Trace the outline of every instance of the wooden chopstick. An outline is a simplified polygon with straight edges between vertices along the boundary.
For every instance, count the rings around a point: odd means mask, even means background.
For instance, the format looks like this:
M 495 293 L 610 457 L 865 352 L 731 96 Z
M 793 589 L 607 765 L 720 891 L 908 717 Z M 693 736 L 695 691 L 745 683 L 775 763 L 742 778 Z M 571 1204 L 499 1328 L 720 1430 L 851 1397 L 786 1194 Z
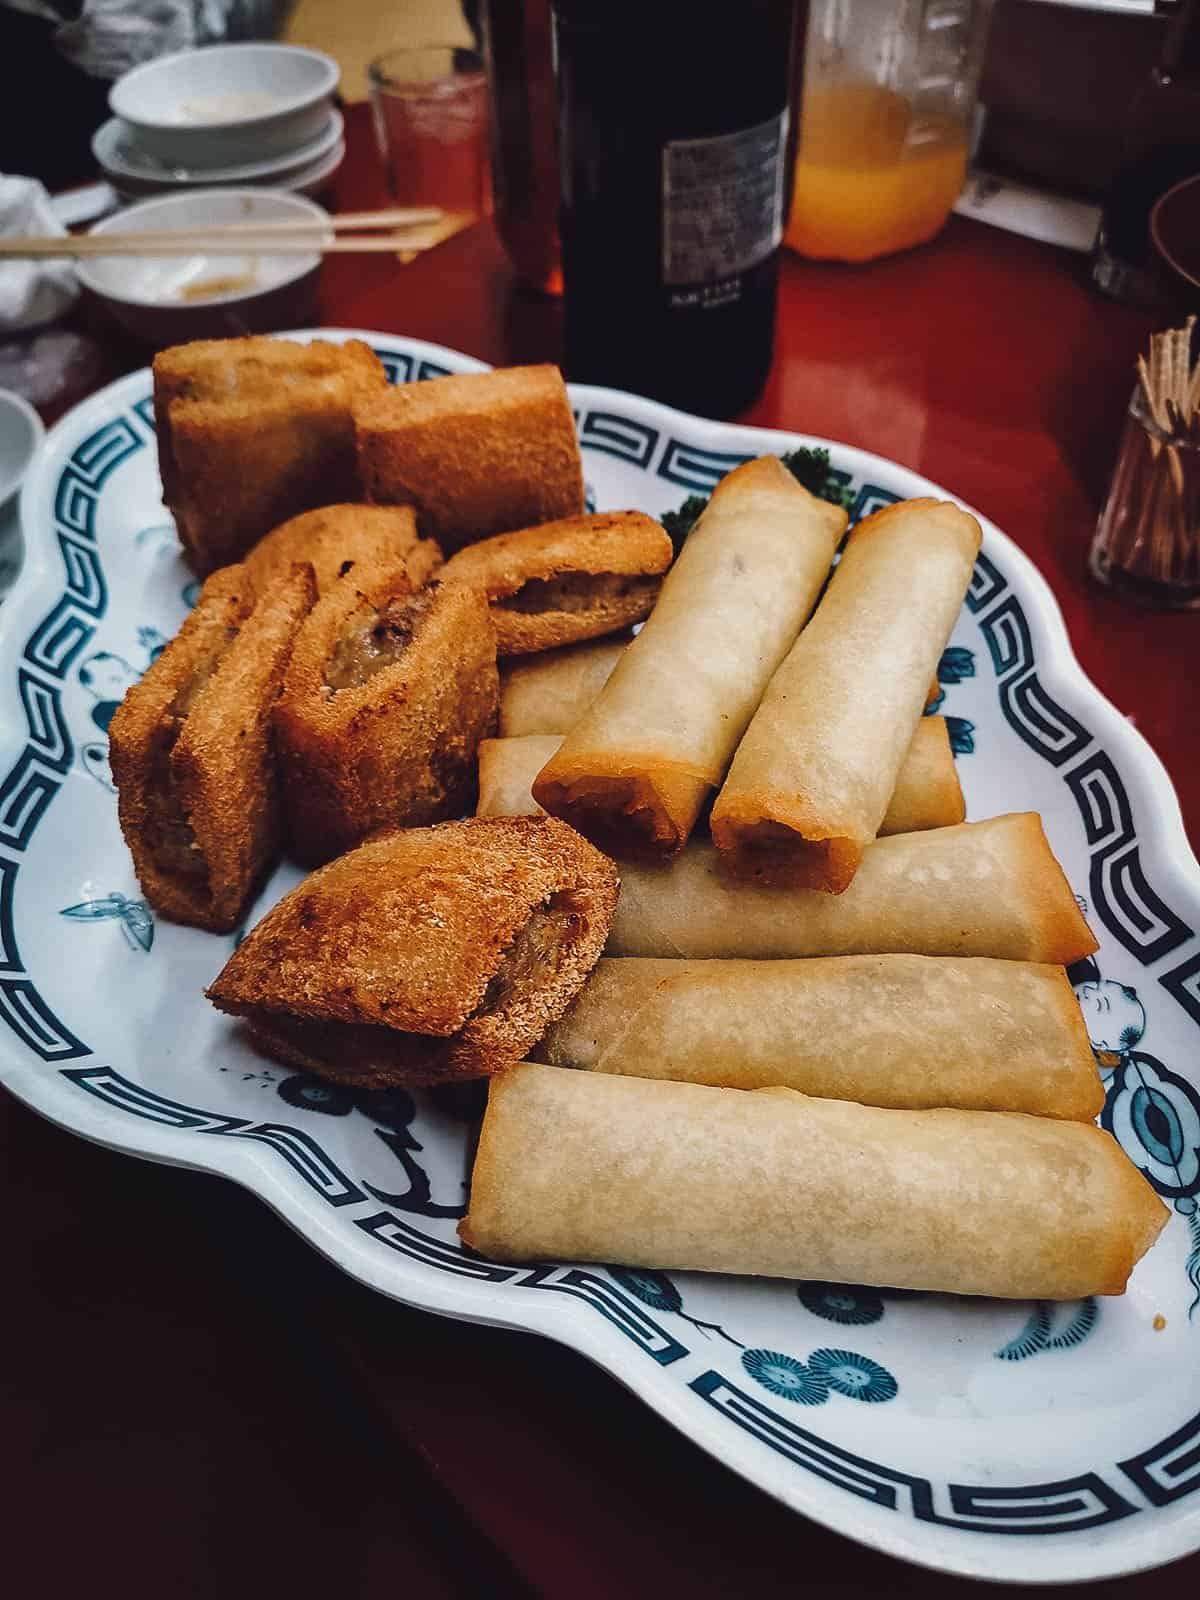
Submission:
M 297 222 L 237 223 L 205 227 L 156 230 L 148 232 L 0 238 L 0 257 L 29 259 L 129 255 L 148 256 L 220 251 L 271 250 L 282 253 L 318 248 L 323 251 L 421 248 L 418 237 L 407 231 L 360 241 L 333 241 L 328 235 L 346 231 L 432 229 L 439 239 L 459 230 L 471 219 L 467 214 L 448 212 L 437 206 L 332 215 L 327 219 Z
M 153 230 L 153 237 L 166 241 L 189 241 L 198 236 L 209 237 L 215 234 L 237 236 L 279 235 L 393 229 L 432 224 L 441 221 L 448 213 L 441 207 L 397 208 L 381 211 L 332 214 L 326 219 L 266 222 L 243 222 L 174 229 Z M 131 235 L 116 233 L 109 237 L 144 239 L 145 234 L 139 233 Z
M 287 225 L 272 233 L 260 228 L 240 231 L 240 227 L 190 231 L 50 237 L 0 238 L 0 258 L 45 258 L 150 257 L 258 253 L 273 254 L 418 252 L 451 236 L 475 220 L 470 213 L 447 213 L 393 232 L 346 238 L 330 237 L 331 228 L 324 224 L 294 227 Z

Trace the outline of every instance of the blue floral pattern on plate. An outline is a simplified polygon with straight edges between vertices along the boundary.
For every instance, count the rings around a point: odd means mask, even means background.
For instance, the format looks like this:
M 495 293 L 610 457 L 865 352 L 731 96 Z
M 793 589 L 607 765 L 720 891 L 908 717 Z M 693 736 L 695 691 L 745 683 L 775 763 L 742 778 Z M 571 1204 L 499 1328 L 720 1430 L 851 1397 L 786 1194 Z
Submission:
M 877 1362 L 856 1353 L 843 1350 L 822 1348 L 812 1353 L 808 1359 L 809 1368 L 833 1390 L 850 1398 L 870 1403 L 884 1402 L 895 1398 L 898 1391 L 897 1382 L 889 1371 Z
M 827 1320 L 845 1325 L 864 1326 L 880 1321 L 884 1315 L 884 1299 L 879 1291 L 860 1286 L 811 1282 L 797 1286 L 797 1295 L 803 1305 L 812 1313 Z
M 118 891 L 99 898 L 87 900 L 62 909 L 60 915 L 74 920 L 90 922 L 116 921 L 130 948 L 148 954 L 154 945 L 154 917 L 144 899 L 130 899 Z
M 757 1348 L 744 1351 L 741 1359 L 743 1368 L 757 1382 L 774 1394 L 795 1403 L 812 1406 L 824 1404 L 832 1392 L 863 1402 L 876 1403 L 895 1399 L 899 1386 L 890 1372 L 877 1362 L 854 1352 L 821 1348 L 811 1353 L 806 1363 L 780 1352 Z

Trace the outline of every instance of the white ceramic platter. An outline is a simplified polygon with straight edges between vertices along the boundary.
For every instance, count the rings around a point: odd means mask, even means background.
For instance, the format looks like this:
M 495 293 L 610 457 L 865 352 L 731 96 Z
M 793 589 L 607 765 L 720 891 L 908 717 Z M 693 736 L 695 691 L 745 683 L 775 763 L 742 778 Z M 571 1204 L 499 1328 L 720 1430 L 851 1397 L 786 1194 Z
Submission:
M 1173 1211 L 1124 1297 L 1053 1306 L 555 1263 L 514 1269 L 464 1254 L 454 1233 L 467 1181 L 466 1128 L 437 1096 L 373 1095 L 331 1087 L 252 1055 L 201 995 L 235 942 L 158 921 L 144 903 L 118 830 L 105 733 L 118 699 L 178 627 L 196 590 L 159 497 L 148 373 L 138 373 L 95 395 L 55 427 L 23 492 L 27 566 L 0 617 L 0 1080 L 59 1125 L 129 1153 L 223 1174 L 251 1188 L 347 1273 L 412 1306 L 557 1338 L 596 1360 L 698 1444 L 790 1506 L 852 1537 L 914 1561 L 965 1575 L 1042 1582 L 1098 1578 L 1164 1563 L 1200 1545 L 1200 887 L 1170 783 L 1147 744 L 1081 675 L 1047 585 L 1005 535 L 985 524 L 984 548 L 940 675 L 971 817 L 1036 807 L 1102 944 L 1097 956 L 1072 972 L 1109 1092 L 1103 1118 Z M 612 390 L 573 388 L 588 483 L 597 506 L 661 512 L 713 484 L 738 459 L 814 440 L 696 419 Z M 852 485 L 856 515 L 902 496 L 944 492 L 896 464 L 833 444 L 833 464 Z M 365 333 L 399 381 L 480 368 L 480 362 L 411 340 Z M 281 868 L 251 920 L 298 877 Z

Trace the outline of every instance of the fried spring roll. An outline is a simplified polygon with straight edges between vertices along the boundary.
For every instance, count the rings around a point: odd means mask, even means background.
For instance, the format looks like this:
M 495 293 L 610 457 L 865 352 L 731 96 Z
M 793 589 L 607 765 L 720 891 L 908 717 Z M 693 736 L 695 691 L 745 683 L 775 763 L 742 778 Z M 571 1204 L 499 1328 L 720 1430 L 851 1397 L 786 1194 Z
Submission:
M 881 828 L 881 834 L 917 831 L 960 823 L 964 816 L 963 797 L 943 718 L 925 718 L 918 728 L 897 782 L 894 798 Z M 558 734 L 482 740 L 479 749 L 479 795 L 477 815 L 533 815 L 542 811 L 532 796 L 531 783 L 563 742 Z
M 382 507 L 347 503 L 324 507 L 295 517 L 271 531 L 254 547 L 243 564 L 256 593 L 264 593 L 284 576 L 295 562 L 306 561 L 313 567 L 319 597 L 353 568 L 403 568 L 416 589 L 422 587 L 442 564 L 441 550 L 433 540 L 419 537 L 414 513 L 410 507 Z
M 926 700 L 929 683 L 959 612 L 982 536 L 976 520 L 953 505 L 929 499 L 902 501 L 867 518 L 855 528 L 817 612 L 774 675 L 737 750 L 711 816 L 712 838 L 735 873 L 773 882 L 841 894 L 854 876 L 865 848 L 878 834 Z
M 303 864 L 317 865 L 361 842 L 370 832 L 387 825 L 420 825 L 456 817 L 475 803 L 477 745 L 494 723 L 497 693 L 495 637 L 484 595 L 470 587 L 434 582 L 415 592 L 403 567 L 390 573 L 372 572 L 361 588 L 352 576 L 317 603 L 298 638 L 274 718 L 292 851 Z
M 890 801 L 879 828 L 879 836 L 920 831 L 961 823 L 965 817 L 965 804 L 945 717 L 924 715 L 918 723 L 899 771 Z
M 280 793 L 270 720 L 297 633 L 316 596 L 311 567 L 299 564 L 256 603 L 243 567 L 226 567 L 207 580 L 198 603 L 175 638 L 128 693 L 110 724 L 110 758 L 118 795 L 119 819 L 147 899 L 163 916 L 215 932 L 231 931 L 277 858 L 281 844 Z
M 481 816 L 515 816 L 544 814 L 531 794 L 531 782 L 561 744 L 561 736 L 552 734 L 507 738 L 486 739 L 480 742 L 478 761 L 479 792 L 476 813 Z
M 511 660 L 502 666 L 500 677 L 499 734 L 505 738 L 539 734 L 564 735 L 588 709 L 609 677 L 629 642 L 630 635 L 617 636 L 539 653 L 531 658 Z
M 318 870 L 275 905 L 235 951 L 207 995 L 220 1010 L 245 1018 L 256 1038 L 273 1056 L 342 1082 L 378 1088 L 485 1076 L 520 1058 L 575 994 L 600 953 L 619 890 L 615 866 L 570 829 L 549 818 L 461 820 L 429 828 L 392 829 Z
M 622 873 L 622 893 L 607 953 L 611 955 L 766 959 L 846 954 L 907 953 L 943 956 L 982 956 L 1068 965 L 1098 949 L 1035 813 L 1015 813 L 972 823 L 879 839 L 866 850 L 856 878 L 843 895 L 738 882 L 727 877 L 710 843 L 698 841 L 669 866 L 629 864 Z
M 534 653 L 615 632 L 644 619 L 652 610 L 673 553 L 671 540 L 660 524 L 638 511 L 585 514 L 481 540 L 454 555 L 445 568 L 444 579 L 473 583 L 488 595 L 501 656 Z
M 1088 1122 L 1101 1110 L 1104 1095 L 1083 1017 L 1066 974 L 1059 966 L 982 958 L 940 958 L 894 954 L 774 961 L 730 960 L 602 959 L 571 1006 L 532 1052 L 538 1060 L 562 1067 L 746 1089 L 781 1086 L 819 1097 L 913 1110 L 941 1107 L 1018 1112 Z
M 811 611 L 846 522 L 845 512 L 811 496 L 774 456 L 742 464 L 721 481 L 666 578 L 656 607 L 589 709 L 533 784 L 537 802 L 614 852 L 671 856 L 683 846 L 706 800 L 721 778 L 770 678 Z
M 1011 1298 L 1061 1300 L 1123 1293 L 1133 1267 L 1153 1243 L 1170 1213 L 1110 1134 L 1091 1124 L 996 1112 L 882 1109 L 775 1089 L 745 1091 L 577 1072 L 524 1063 L 493 1079 L 476 1157 L 469 1212 L 459 1231 L 470 1246 L 497 1261 L 590 1260 L 660 1268 L 762 1275 Z
M 515 658 L 502 665 L 500 681 L 499 736 L 506 738 L 538 734 L 566 734 L 593 704 L 632 636 L 623 634 L 618 638 L 607 638 L 541 652 L 529 659 Z M 940 693 L 940 684 L 935 680 L 927 697 L 926 706 L 934 704 Z

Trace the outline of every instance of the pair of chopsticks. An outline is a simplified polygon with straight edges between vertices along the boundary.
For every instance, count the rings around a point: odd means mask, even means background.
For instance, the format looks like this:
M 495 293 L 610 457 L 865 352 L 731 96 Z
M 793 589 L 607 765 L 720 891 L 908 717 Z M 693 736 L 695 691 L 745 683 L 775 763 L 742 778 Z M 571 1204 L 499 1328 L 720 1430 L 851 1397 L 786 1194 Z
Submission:
M 0 237 L 0 259 L 188 256 L 200 253 L 336 254 L 393 252 L 406 260 L 454 235 L 475 220 L 472 214 L 427 207 L 344 214 L 319 221 L 243 223 L 137 233 L 51 237 Z

